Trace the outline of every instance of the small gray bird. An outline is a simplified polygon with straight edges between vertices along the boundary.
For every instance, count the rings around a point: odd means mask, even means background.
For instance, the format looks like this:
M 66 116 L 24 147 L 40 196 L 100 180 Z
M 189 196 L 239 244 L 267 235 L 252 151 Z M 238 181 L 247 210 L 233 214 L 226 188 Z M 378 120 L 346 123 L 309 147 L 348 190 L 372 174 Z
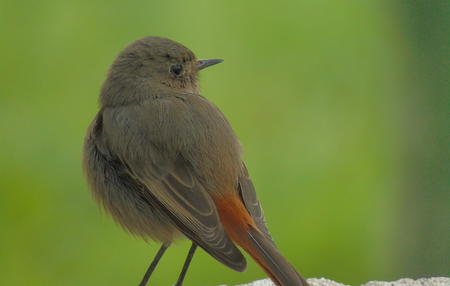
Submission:
M 195 250 L 198 245 L 220 262 L 236 271 L 245 271 L 246 261 L 236 244 L 248 252 L 278 286 L 307 286 L 306 282 L 278 251 L 268 231 L 262 210 L 246 168 L 241 159 L 241 147 L 235 134 L 222 112 L 199 93 L 197 75 L 199 70 L 221 62 L 221 59 L 198 60 L 191 51 L 179 43 L 160 37 L 145 37 L 132 43 L 121 52 L 111 66 L 100 93 L 100 109 L 88 129 L 84 146 L 84 169 L 88 184 L 97 202 L 126 230 L 143 238 L 163 242 L 140 284 L 145 285 L 167 247 L 175 240 L 184 236 L 193 242 L 176 285 L 181 285 Z

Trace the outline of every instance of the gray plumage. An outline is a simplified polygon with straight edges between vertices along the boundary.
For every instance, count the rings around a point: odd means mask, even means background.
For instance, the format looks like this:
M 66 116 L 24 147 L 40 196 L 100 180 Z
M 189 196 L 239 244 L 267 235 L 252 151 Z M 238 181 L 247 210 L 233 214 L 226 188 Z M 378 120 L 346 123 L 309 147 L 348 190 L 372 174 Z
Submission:
M 132 43 L 120 53 L 110 68 L 107 78 L 102 87 L 100 97 L 100 109 L 89 127 L 85 140 L 84 151 L 84 168 L 88 183 L 97 202 L 127 231 L 144 238 L 168 243 L 184 235 L 195 242 L 216 259 L 235 270 L 242 271 L 247 267 L 245 259 L 224 229 L 214 199 L 236 192 L 259 230 L 253 235 L 263 234 L 264 243 L 273 244 L 265 222 L 262 210 L 246 168 L 241 160 L 241 147 L 235 134 L 222 112 L 212 103 L 198 93 L 197 74 L 200 62 L 191 51 L 179 43 L 161 37 L 146 37 Z

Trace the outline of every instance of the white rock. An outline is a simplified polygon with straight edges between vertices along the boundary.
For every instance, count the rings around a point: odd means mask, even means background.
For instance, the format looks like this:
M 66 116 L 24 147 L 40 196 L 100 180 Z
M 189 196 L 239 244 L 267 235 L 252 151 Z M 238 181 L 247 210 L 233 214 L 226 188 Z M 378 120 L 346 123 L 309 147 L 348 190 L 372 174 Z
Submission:
M 431 278 L 422 278 L 414 280 L 415 279 L 406 278 L 400 279 L 396 281 L 371 281 L 361 285 L 362 286 L 450 286 L 450 277 L 433 277 Z M 307 280 L 310 286 L 349 286 L 344 284 L 327 279 L 323 278 L 309 278 Z M 270 279 L 262 279 L 246 284 L 241 284 L 236 286 L 275 286 Z M 221 286 L 226 286 L 225 284 Z

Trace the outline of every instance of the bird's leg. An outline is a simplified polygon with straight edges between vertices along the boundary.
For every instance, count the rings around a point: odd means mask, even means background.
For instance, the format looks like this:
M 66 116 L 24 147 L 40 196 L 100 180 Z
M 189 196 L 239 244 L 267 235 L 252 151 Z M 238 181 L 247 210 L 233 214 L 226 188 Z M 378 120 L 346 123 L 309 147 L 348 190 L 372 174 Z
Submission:
M 169 247 L 170 243 L 163 243 L 162 245 L 153 259 L 152 263 L 151 263 L 146 272 L 142 280 L 139 285 L 140 286 L 145 286 L 147 283 L 152 273 L 156 267 L 159 261 L 167 248 Z
M 181 272 L 177 281 L 175 285 L 173 286 L 182 286 L 183 281 L 189 266 L 194 254 L 197 247 L 197 244 L 194 242 L 192 242 L 192 244 L 190 248 Z

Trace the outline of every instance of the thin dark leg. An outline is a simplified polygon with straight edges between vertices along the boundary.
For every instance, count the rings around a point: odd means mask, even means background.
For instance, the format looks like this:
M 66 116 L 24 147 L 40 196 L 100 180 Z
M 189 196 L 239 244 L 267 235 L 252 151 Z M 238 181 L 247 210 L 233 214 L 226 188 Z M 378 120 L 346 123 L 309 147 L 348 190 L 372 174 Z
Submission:
M 186 258 L 183 268 L 178 279 L 178 280 L 174 286 L 182 286 L 183 281 L 189 266 L 194 254 L 197 247 L 197 244 L 194 242 L 193 241 L 188 254 L 188 255 Z
M 142 280 L 139 285 L 140 286 L 145 286 L 147 283 L 152 273 L 156 267 L 159 261 L 167 248 L 169 247 L 170 243 L 164 243 L 160 248 L 157 253 L 152 262 L 148 268 Z

